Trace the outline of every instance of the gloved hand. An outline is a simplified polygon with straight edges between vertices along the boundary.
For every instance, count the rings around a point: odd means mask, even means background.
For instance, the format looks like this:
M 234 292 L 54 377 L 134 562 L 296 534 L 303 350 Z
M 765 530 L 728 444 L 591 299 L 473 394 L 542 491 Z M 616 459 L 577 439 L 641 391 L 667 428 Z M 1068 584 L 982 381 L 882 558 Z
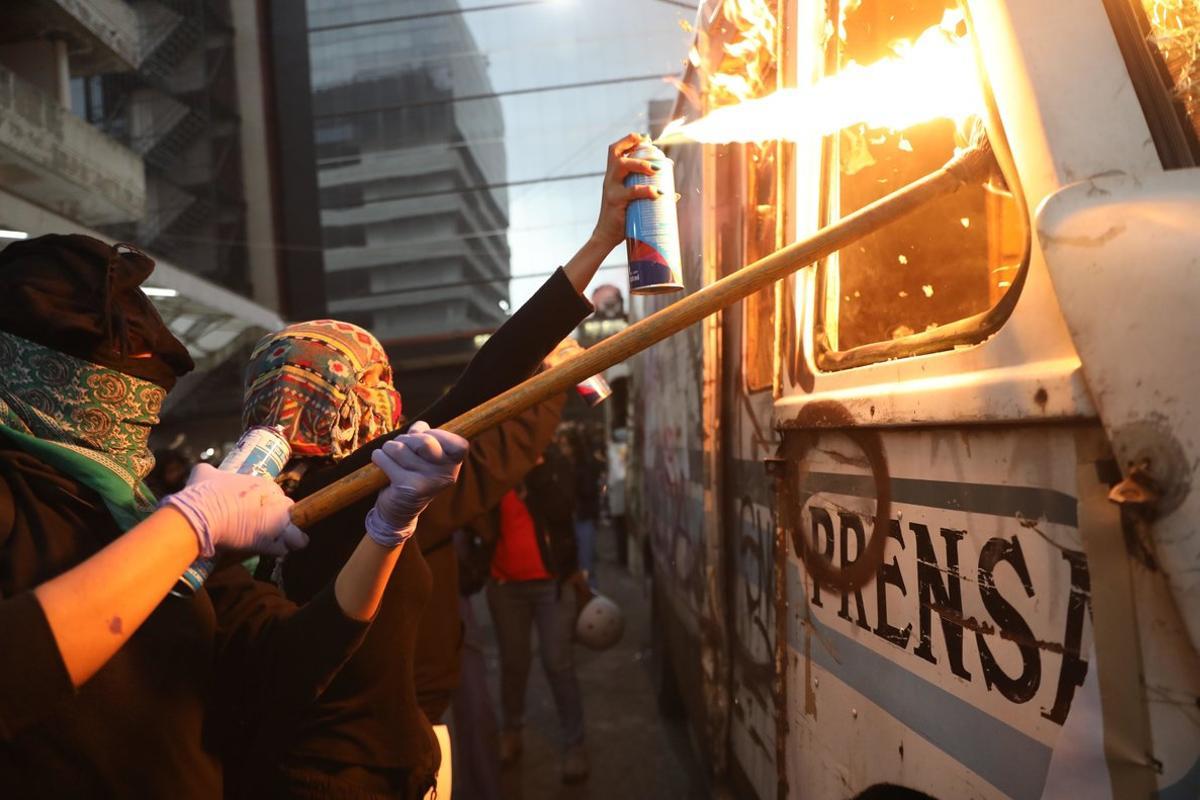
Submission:
M 193 469 L 185 488 L 160 500 L 160 507 L 170 506 L 185 516 L 197 535 L 201 557 L 212 558 L 218 548 L 281 556 L 290 550 L 304 547 L 308 542 L 308 536 L 290 523 L 289 510 L 293 503 L 271 479 L 222 471 L 202 462 Z
M 447 431 L 431 430 L 425 422 L 415 422 L 407 433 L 399 435 L 372 453 L 372 460 L 389 478 L 391 484 L 378 494 L 376 503 L 365 519 L 366 531 L 373 541 L 385 547 L 394 547 L 403 543 L 415 532 L 418 516 L 438 492 L 454 483 L 468 448 L 468 440 Z
M 551 353 L 546 356 L 542 363 L 545 369 L 550 369 L 572 358 L 585 349 L 574 339 L 568 336 L 560 342 Z

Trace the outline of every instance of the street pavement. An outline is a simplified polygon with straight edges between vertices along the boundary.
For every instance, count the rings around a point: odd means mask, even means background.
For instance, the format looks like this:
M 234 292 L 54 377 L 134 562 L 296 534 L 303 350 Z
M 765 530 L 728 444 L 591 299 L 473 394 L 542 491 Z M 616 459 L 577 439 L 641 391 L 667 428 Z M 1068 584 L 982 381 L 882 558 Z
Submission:
M 553 700 L 538 659 L 534 657 L 529 684 L 523 754 L 519 762 L 504 770 L 502 781 L 504 800 L 643 798 L 699 799 L 709 797 L 702 770 L 690 745 L 685 724 L 660 717 L 650 676 L 650 599 L 648 582 L 631 577 L 625 569 L 614 563 L 615 544 L 607 528 L 598 533 L 598 588 L 621 605 L 627 619 L 623 640 L 609 652 L 597 653 L 576 645 L 576 668 L 583 695 L 591 776 L 586 783 L 567 786 L 560 781 L 561 753 L 558 724 Z M 498 713 L 499 658 L 483 594 L 473 597 L 477 617 L 486 626 L 489 687 Z

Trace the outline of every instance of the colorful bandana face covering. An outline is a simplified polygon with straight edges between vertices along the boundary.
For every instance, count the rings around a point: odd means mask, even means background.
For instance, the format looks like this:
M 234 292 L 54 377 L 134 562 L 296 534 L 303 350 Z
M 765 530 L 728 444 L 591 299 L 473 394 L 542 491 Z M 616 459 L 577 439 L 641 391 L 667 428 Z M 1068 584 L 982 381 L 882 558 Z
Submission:
M 14 444 L 99 493 L 120 527 L 128 530 L 155 509 L 155 497 L 142 482 L 155 463 L 147 441 L 152 428 L 157 422 L 166 391 L 157 385 L 0 331 L 0 431 Z
M 392 372 L 385 351 L 374 336 L 357 325 L 333 320 L 318 320 L 291 325 L 257 343 L 247 367 L 243 408 L 243 426 L 264 425 L 281 426 L 295 456 L 342 458 L 373 439 L 398 428 L 402 401 L 392 382 Z

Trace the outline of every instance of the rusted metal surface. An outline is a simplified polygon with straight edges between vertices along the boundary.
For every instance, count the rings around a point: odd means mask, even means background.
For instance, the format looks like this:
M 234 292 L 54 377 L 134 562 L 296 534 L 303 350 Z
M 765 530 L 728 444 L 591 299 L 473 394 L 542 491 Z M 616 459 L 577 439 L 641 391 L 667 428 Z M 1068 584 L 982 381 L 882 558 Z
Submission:
M 790 533 L 797 553 L 810 577 L 820 587 L 843 593 L 861 588 L 875 579 L 886 546 L 888 523 L 891 511 L 891 483 L 881 437 L 878 431 L 855 427 L 854 418 L 843 408 L 831 401 L 806 405 L 792 424 L 797 428 L 844 428 L 843 432 L 860 451 L 870 468 L 876 505 L 872 529 L 866 544 L 851 561 L 835 566 L 831 553 L 821 554 L 801 532 L 796 493 L 800 483 L 800 471 L 806 463 L 808 451 L 817 441 L 817 436 L 798 433 L 785 438 L 781 451 L 785 462 L 785 476 L 781 485 L 780 508 L 783 527 Z
M 787 773 L 787 748 L 789 729 L 789 666 L 791 658 L 787 642 L 788 609 L 787 586 L 787 531 L 784 525 L 778 523 L 775 527 L 774 545 L 775 593 L 775 673 L 773 679 L 773 695 L 776 725 L 775 731 L 776 741 L 775 755 L 777 771 L 776 798 L 783 800 L 789 796 L 789 783 Z

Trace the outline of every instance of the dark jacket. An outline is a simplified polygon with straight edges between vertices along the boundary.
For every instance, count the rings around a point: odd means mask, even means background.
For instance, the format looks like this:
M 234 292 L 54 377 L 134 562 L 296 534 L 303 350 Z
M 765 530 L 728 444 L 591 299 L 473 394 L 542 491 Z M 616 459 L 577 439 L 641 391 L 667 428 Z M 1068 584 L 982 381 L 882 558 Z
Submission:
M 473 447 L 457 488 L 437 499 L 423 514 L 417 530 L 418 547 L 404 547 L 368 638 L 316 704 L 308 720 L 279 742 L 275 752 L 256 755 L 260 763 L 280 765 L 278 772 L 260 772 L 246 795 L 255 795 L 262 786 L 285 785 L 275 796 L 327 797 L 334 787 L 350 796 L 416 797 L 433 781 L 441 756 L 425 710 L 439 718 L 457 678 L 462 632 L 457 607 L 457 562 L 450 542 L 453 532 L 485 509 L 494 506 L 528 468 L 549 437 L 545 422 L 559 413 L 552 400 L 533 416 L 489 432 L 498 445 Z M 437 427 L 528 377 L 555 346 L 593 310 L 559 269 L 482 347 L 457 383 L 435 405 L 412 417 Z M 362 520 L 375 501 L 371 496 L 312 526 L 310 547 L 289 556 L 284 563 L 284 582 L 289 598 L 308 598 L 335 574 L 362 537 Z M 369 462 L 371 452 L 393 436 L 387 433 L 334 466 L 305 477 L 296 496 L 303 497 Z
M 576 517 L 582 520 L 595 520 L 599 518 L 601 477 L 604 469 L 604 463 L 597 455 L 588 438 L 582 436 L 577 439 L 577 444 L 573 459 L 574 479 L 574 486 L 576 505 L 575 511 Z
M 360 640 L 367 624 L 346 618 L 329 589 L 314 594 L 312 603 L 298 609 L 271 586 L 253 580 L 239 565 L 218 569 L 205 588 L 190 598 L 167 597 L 116 654 L 78 690 L 74 690 L 51 630 L 31 589 L 85 561 L 122 533 L 97 494 L 28 454 L 0 441 L 0 786 L 4 797 L 38 798 L 143 797 L 218 798 L 222 793 L 222 770 L 216 746 L 224 724 L 244 700 L 247 686 L 269 687 L 270 701 L 282 721 L 310 704 Z

